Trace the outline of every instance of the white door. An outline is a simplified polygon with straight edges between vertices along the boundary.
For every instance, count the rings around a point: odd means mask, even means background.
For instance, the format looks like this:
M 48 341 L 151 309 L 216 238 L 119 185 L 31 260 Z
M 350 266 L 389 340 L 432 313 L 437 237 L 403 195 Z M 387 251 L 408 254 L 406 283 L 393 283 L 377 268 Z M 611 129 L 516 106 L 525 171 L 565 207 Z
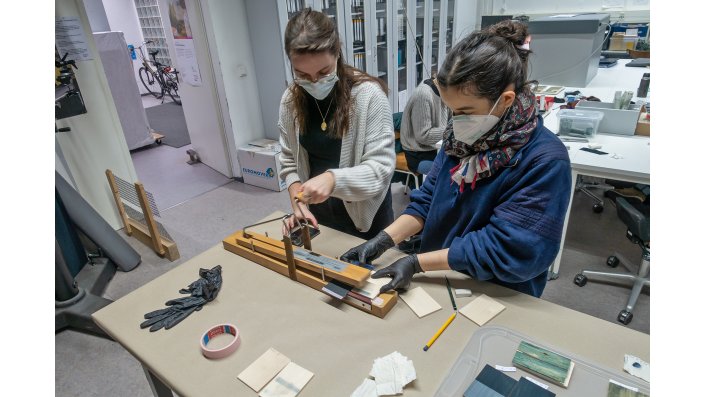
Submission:
M 229 147 L 232 143 L 227 142 L 226 138 L 223 114 L 216 86 L 216 79 L 207 36 L 204 23 L 203 11 L 200 2 L 186 1 L 186 10 L 192 35 L 193 43 L 201 81 L 200 86 L 194 86 L 181 79 L 179 87 L 179 92 L 183 106 L 184 114 L 193 149 L 197 152 L 202 162 L 217 171 L 229 178 L 233 177 L 233 164 L 231 160 Z M 178 69 L 184 71 L 184 67 L 179 64 L 179 59 L 174 43 L 173 35 L 166 33 L 167 39 L 172 59 Z M 159 5 L 162 21 L 169 21 L 169 0 L 160 0 Z M 167 22 L 165 29 L 171 29 Z

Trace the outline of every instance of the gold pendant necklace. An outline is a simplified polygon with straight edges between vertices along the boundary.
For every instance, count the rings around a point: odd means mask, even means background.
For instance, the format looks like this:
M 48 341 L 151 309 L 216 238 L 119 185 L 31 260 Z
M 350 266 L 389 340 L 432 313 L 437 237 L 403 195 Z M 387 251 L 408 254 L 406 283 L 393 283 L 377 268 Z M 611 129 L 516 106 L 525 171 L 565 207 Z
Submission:
M 318 104 L 318 100 L 314 98 L 318 111 L 322 118 L 321 129 L 321 130 L 325 132 L 327 128 L 327 126 L 326 119 L 331 107 L 331 106 L 334 99 L 333 97 L 330 102 L 326 113 L 325 116 L 322 113 Z

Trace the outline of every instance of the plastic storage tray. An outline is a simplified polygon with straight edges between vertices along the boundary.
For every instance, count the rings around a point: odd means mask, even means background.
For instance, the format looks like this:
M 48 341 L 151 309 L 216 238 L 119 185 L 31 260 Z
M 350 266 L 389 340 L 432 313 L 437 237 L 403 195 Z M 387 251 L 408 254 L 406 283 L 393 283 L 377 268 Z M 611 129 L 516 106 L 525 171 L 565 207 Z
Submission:
M 598 133 L 604 133 L 624 135 L 634 135 L 637 123 L 642 109 L 641 105 L 630 105 L 628 109 L 613 109 L 613 103 L 607 102 L 585 101 L 580 101 L 576 106 L 575 110 L 586 111 L 593 111 L 600 112 L 605 115 L 599 125 Z
M 572 109 L 560 109 L 557 115 L 559 122 L 559 135 L 563 136 L 582 137 L 587 138 L 595 136 L 600 127 L 600 123 L 604 116 L 602 112 L 594 110 Z
M 460 397 L 474 380 L 479 373 L 486 364 L 492 365 L 513 366 L 512 361 L 515 352 L 522 340 L 558 353 L 572 359 L 575 365 L 568 388 L 566 389 L 548 382 L 518 368 L 516 372 L 504 372 L 509 376 L 517 380 L 523 376 L 528 376 L 550 386 L 548 390 L 559 396 L 583 397 L 606 396 L 610 379 L 626 385 L 638 388 L 640 392 L 650 394 L 648 383 L 625 372 L 618 372 L 602 367 L 569 353 L 554 348 L 542 342 L 533 340 L 504 327 L 486 326 L 476 331 L 445 378 L 443 382 L 435 394 L 436 397 Z

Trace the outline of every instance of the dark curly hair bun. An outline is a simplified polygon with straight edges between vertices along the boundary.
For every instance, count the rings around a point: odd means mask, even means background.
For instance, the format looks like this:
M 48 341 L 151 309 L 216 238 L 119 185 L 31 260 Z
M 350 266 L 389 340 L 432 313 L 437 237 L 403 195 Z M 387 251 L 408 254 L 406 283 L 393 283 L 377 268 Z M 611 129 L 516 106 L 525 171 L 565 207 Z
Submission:
M 528 35 L 528 28 L 526 24 L 513 20 L 505 20 L 488 27 L 487 32 L 491 35 L 502 37 L 509 41 L 516 46 L 522 46 Z

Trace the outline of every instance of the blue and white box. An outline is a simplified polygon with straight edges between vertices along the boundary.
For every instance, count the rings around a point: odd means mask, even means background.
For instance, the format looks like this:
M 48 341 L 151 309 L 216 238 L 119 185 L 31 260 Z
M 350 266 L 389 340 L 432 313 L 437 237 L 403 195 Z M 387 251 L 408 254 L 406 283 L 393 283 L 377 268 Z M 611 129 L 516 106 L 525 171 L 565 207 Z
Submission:
M 281 191 L 285 189 L 285 182 L 281 180 L 279 176 L 281 169 L 280 157 L 281 147 L 277 141 L 265 139 L 261 139 L 250 143 L 250 144 L 244 147 L 238 149 L 238 158 L 244 182 L 248 184 L 276 191 Z

